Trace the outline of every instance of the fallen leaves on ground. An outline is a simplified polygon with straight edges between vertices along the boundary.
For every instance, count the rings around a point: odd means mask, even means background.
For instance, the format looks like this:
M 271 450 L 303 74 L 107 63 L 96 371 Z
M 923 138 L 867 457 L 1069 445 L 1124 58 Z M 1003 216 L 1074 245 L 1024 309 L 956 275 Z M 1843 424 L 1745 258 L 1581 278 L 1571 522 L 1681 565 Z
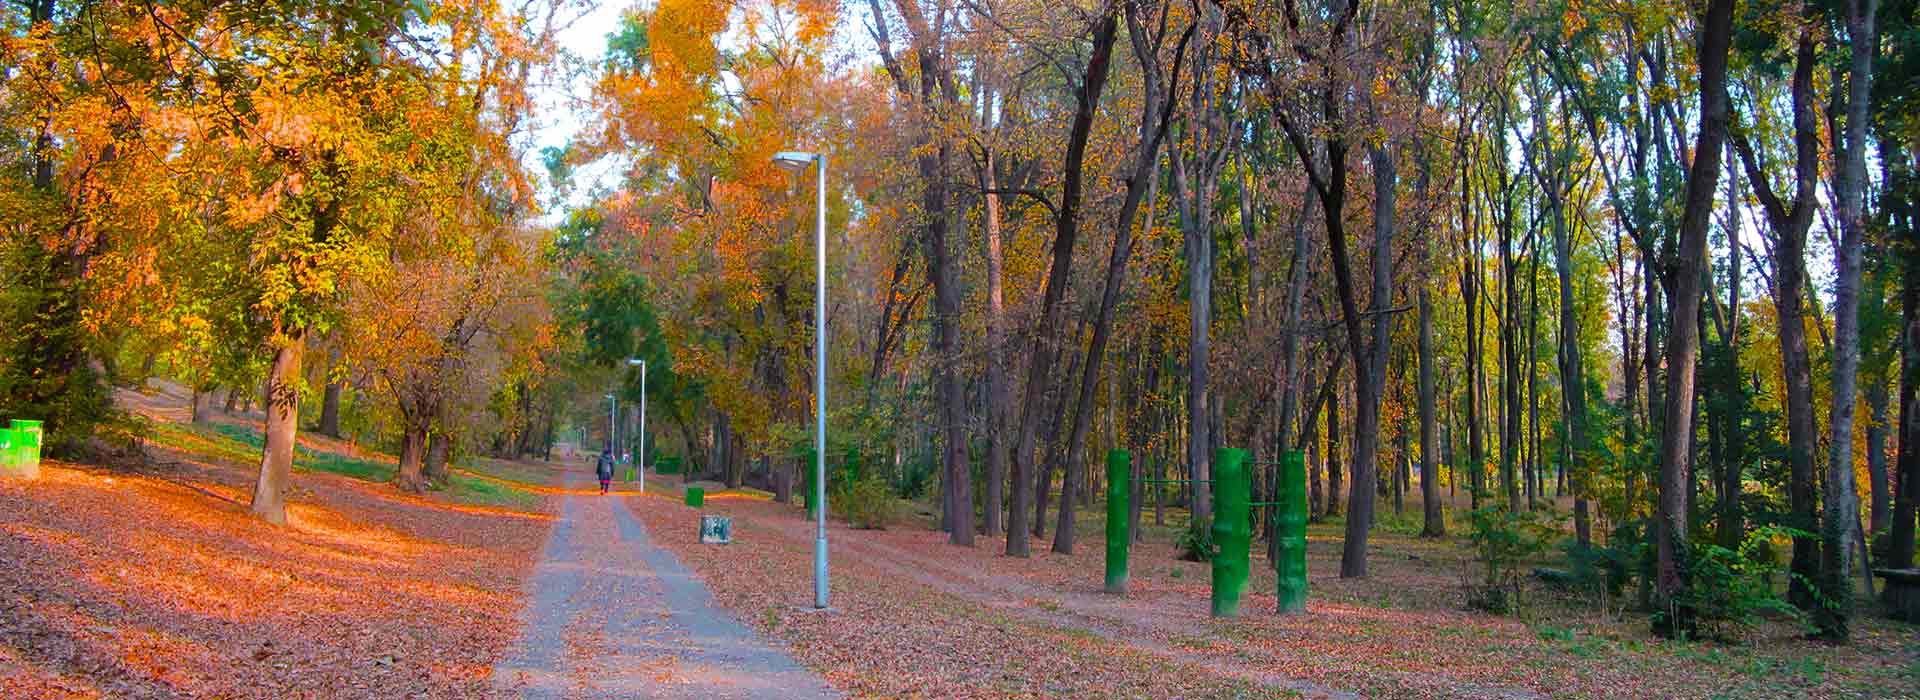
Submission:
M 297 477 L 301 491 L 286 527 L 272 527 L 246 514 L 246 470 L 216 463 L 193 462 L 176 474 L 126 474 L 53 463 L 37 481 L 0 483 L 0 619 L 0 688 L 2 696 L 34 698 L 470 698 L 491 694 L 492 666 L 517 631 L 521 591 L 550 525 L 551 516 L 455 506 L 401 495 L 388 486 L 317 474 Z
M 1863 618 L 1861 641 L 1838 648 L 1802 640 L 1778 628 L 1744 643 L 1666 643 L 1651 639 L 1637 614 L 1621 620 L 1580 608 L 1577 601 L 1541 600 L 1529 622 L 1465 611 L 1459 591 L 1468 556 L 1455 544 L 1377 533 L 1370 579 L 1338 579 L 1338 532 L 1316 528 L 1309 542 L 1311 602 L 1306 614 L 1274 616 L 1274 577 L 1257 551 L 1240 619 L 1210 618 L 1208 565 L 1175 561 L 1169 542 L 1135 544 L 1129 594 L 1115 597 L 1101 592 L 1104 546 L 1097 529 L 1083 530 L 1076 554 L 1053 554 L 1037 539 L 1030 559 L 1001 557 L 1002 539 L 979 538 L 974 548 L 951 547 L 942 533 L 908 525 L 878 532 L 830 525 L 833 612 L 810 613 L 813 524 L 793 505 L 710 497 L 705 511 L 735 517 L 732 545 L 698 545 L 698 512 L 664 496 L 629 500 L 659 542 L 683 558 L 742 621 L 791 645 L 795 655 L 855 697 L 1239 698 L 1244 697 L 1518 698 L 1882 698 L 1919 687 L 1920 642 L 1910 626 Z

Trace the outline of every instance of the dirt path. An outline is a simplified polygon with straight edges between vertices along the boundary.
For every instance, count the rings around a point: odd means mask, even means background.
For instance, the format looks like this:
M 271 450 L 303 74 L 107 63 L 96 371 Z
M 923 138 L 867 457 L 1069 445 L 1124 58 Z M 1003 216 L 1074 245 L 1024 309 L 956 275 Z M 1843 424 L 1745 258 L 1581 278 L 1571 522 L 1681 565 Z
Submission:
M 527 700 L 554 700 L 577 698 L 677 698 L 829 700 L 840 696 L 778 649 L 768 644 L 715 605 L 704 586 L 669 552 L 650 543 L 645 529 L 618 497 L 574 494 L 562 495 L 561 516 L 530 581 L 521 637 L 495 670 L 495 686 Z M 585 474 L 569 475 L 569 488 L 584 488 Z

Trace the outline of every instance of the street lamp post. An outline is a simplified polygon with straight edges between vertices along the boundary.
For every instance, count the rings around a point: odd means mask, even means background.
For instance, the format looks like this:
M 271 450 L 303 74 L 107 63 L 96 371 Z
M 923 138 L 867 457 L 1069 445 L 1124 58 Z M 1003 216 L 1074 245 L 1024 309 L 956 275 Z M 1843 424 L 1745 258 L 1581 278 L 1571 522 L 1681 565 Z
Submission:
M 816 165 L 816 211 L 815 390 L 815 507 L 816 533 L 814 565 L 815 573 L 815 609 L 828 608 L 829 579 L 826 529 L 825 410 L 826 372 L 825 363 L 827 335 L 826 316 L 826 263 L 825 259 L 826 231 L 825 193 L 827 160 L 823 153 L 787 151 L 775 154 L 774 163 L 791 173 L 803 172 L 809 164 Z
M 610 400 L 609 431 L 607 442 L 607 449 L 610 455 L 617 459 L 618 451 L 617 433 L 618 425 L 618 401 L 616 393 L 609 393 L 604 396 Z
M 637 358 L 629 358 L 626 363 L 630 366 L 638 366 L 640 370 L 640 377 L 641 395 L 639 407 L 639 427 L 638 432 L 639 444 L 638 449 L 639 455 L 636 459 L 635 463 L 638 474 L 638 486 L 640 493 L 645 493 L 645 476 L 647 449 L 646 412 L 647 404 L 647 366 L 645 361 Z

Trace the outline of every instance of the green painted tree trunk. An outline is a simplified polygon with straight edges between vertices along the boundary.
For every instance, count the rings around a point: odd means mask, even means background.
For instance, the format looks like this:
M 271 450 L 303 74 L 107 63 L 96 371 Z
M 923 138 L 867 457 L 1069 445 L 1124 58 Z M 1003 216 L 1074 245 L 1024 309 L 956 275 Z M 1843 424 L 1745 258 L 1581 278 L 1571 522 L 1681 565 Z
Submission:
M 1283 454 L 1279 468 L 1278 509 L 1277 529 L 1274 536 L 1279 545 L 1279 555 L 1275 560 L 1277 578 L 1276 613 L 1284 614 L 1306 610 L 1307 587 L 1306 536 L 1309 509 L 1307 499 L 1305 458 L 1301 451 L 1289 450 Z
M 1213 482 L 1214 508 L 1211 530 L 1213 540 L 1218 549 L 1212 561 L 1212 597 L 1211 614 L 1215 617 L 1237 617 L 1244 588 L 1248 577 L 1250 540 L 1249 501 L 1250 484 L 1248 471 L 1249 453 L 1243 449 L 1223 448 L 1215 452 Z
M 1132 461 L 1128 451 L 1115 449 L 1109 452 L 1108 459 L 1105 592 L 1124 595 L 1127 586 L 1129 549 L 1132 538 L 1130 530 L 1131 471 Z

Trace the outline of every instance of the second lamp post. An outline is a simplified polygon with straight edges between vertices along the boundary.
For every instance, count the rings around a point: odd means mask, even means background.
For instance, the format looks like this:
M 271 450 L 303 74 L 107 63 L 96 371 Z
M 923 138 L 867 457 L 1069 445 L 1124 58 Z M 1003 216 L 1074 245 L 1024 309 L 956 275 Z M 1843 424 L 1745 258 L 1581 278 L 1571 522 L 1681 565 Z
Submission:
M 638 366 L 640 370 L 640 379 L 641 395 L 639 408 L 638 449 L 639 454 L 635 459 L 634 464 L 638 474 L 638 488 L 641 493 L 645 493 L 645 483 L 647 463 L 647 434 L 646 427 L 647 389 L 646 381 L 647 373 L 647 368 L 645 360 L 630 358 L 626 361 L 629 366 Z
M 825 361 L 827 336 L 826 317 L 826 263 L 825 259 L 826 231 L 825 187 L 827 162 L 824 154 L 793 151 L 784 151 L 773 156 L 775 163 L 789 172 L 802 173 L 809 164 L 817 166 L 816 217 L 815 399 L 816 417 L 814 444 L 816 542 L 814 554 L 815 584 L 815 609 L 828 608 L 828 561 L 826 532 L 825 407 L 826 370 Z

